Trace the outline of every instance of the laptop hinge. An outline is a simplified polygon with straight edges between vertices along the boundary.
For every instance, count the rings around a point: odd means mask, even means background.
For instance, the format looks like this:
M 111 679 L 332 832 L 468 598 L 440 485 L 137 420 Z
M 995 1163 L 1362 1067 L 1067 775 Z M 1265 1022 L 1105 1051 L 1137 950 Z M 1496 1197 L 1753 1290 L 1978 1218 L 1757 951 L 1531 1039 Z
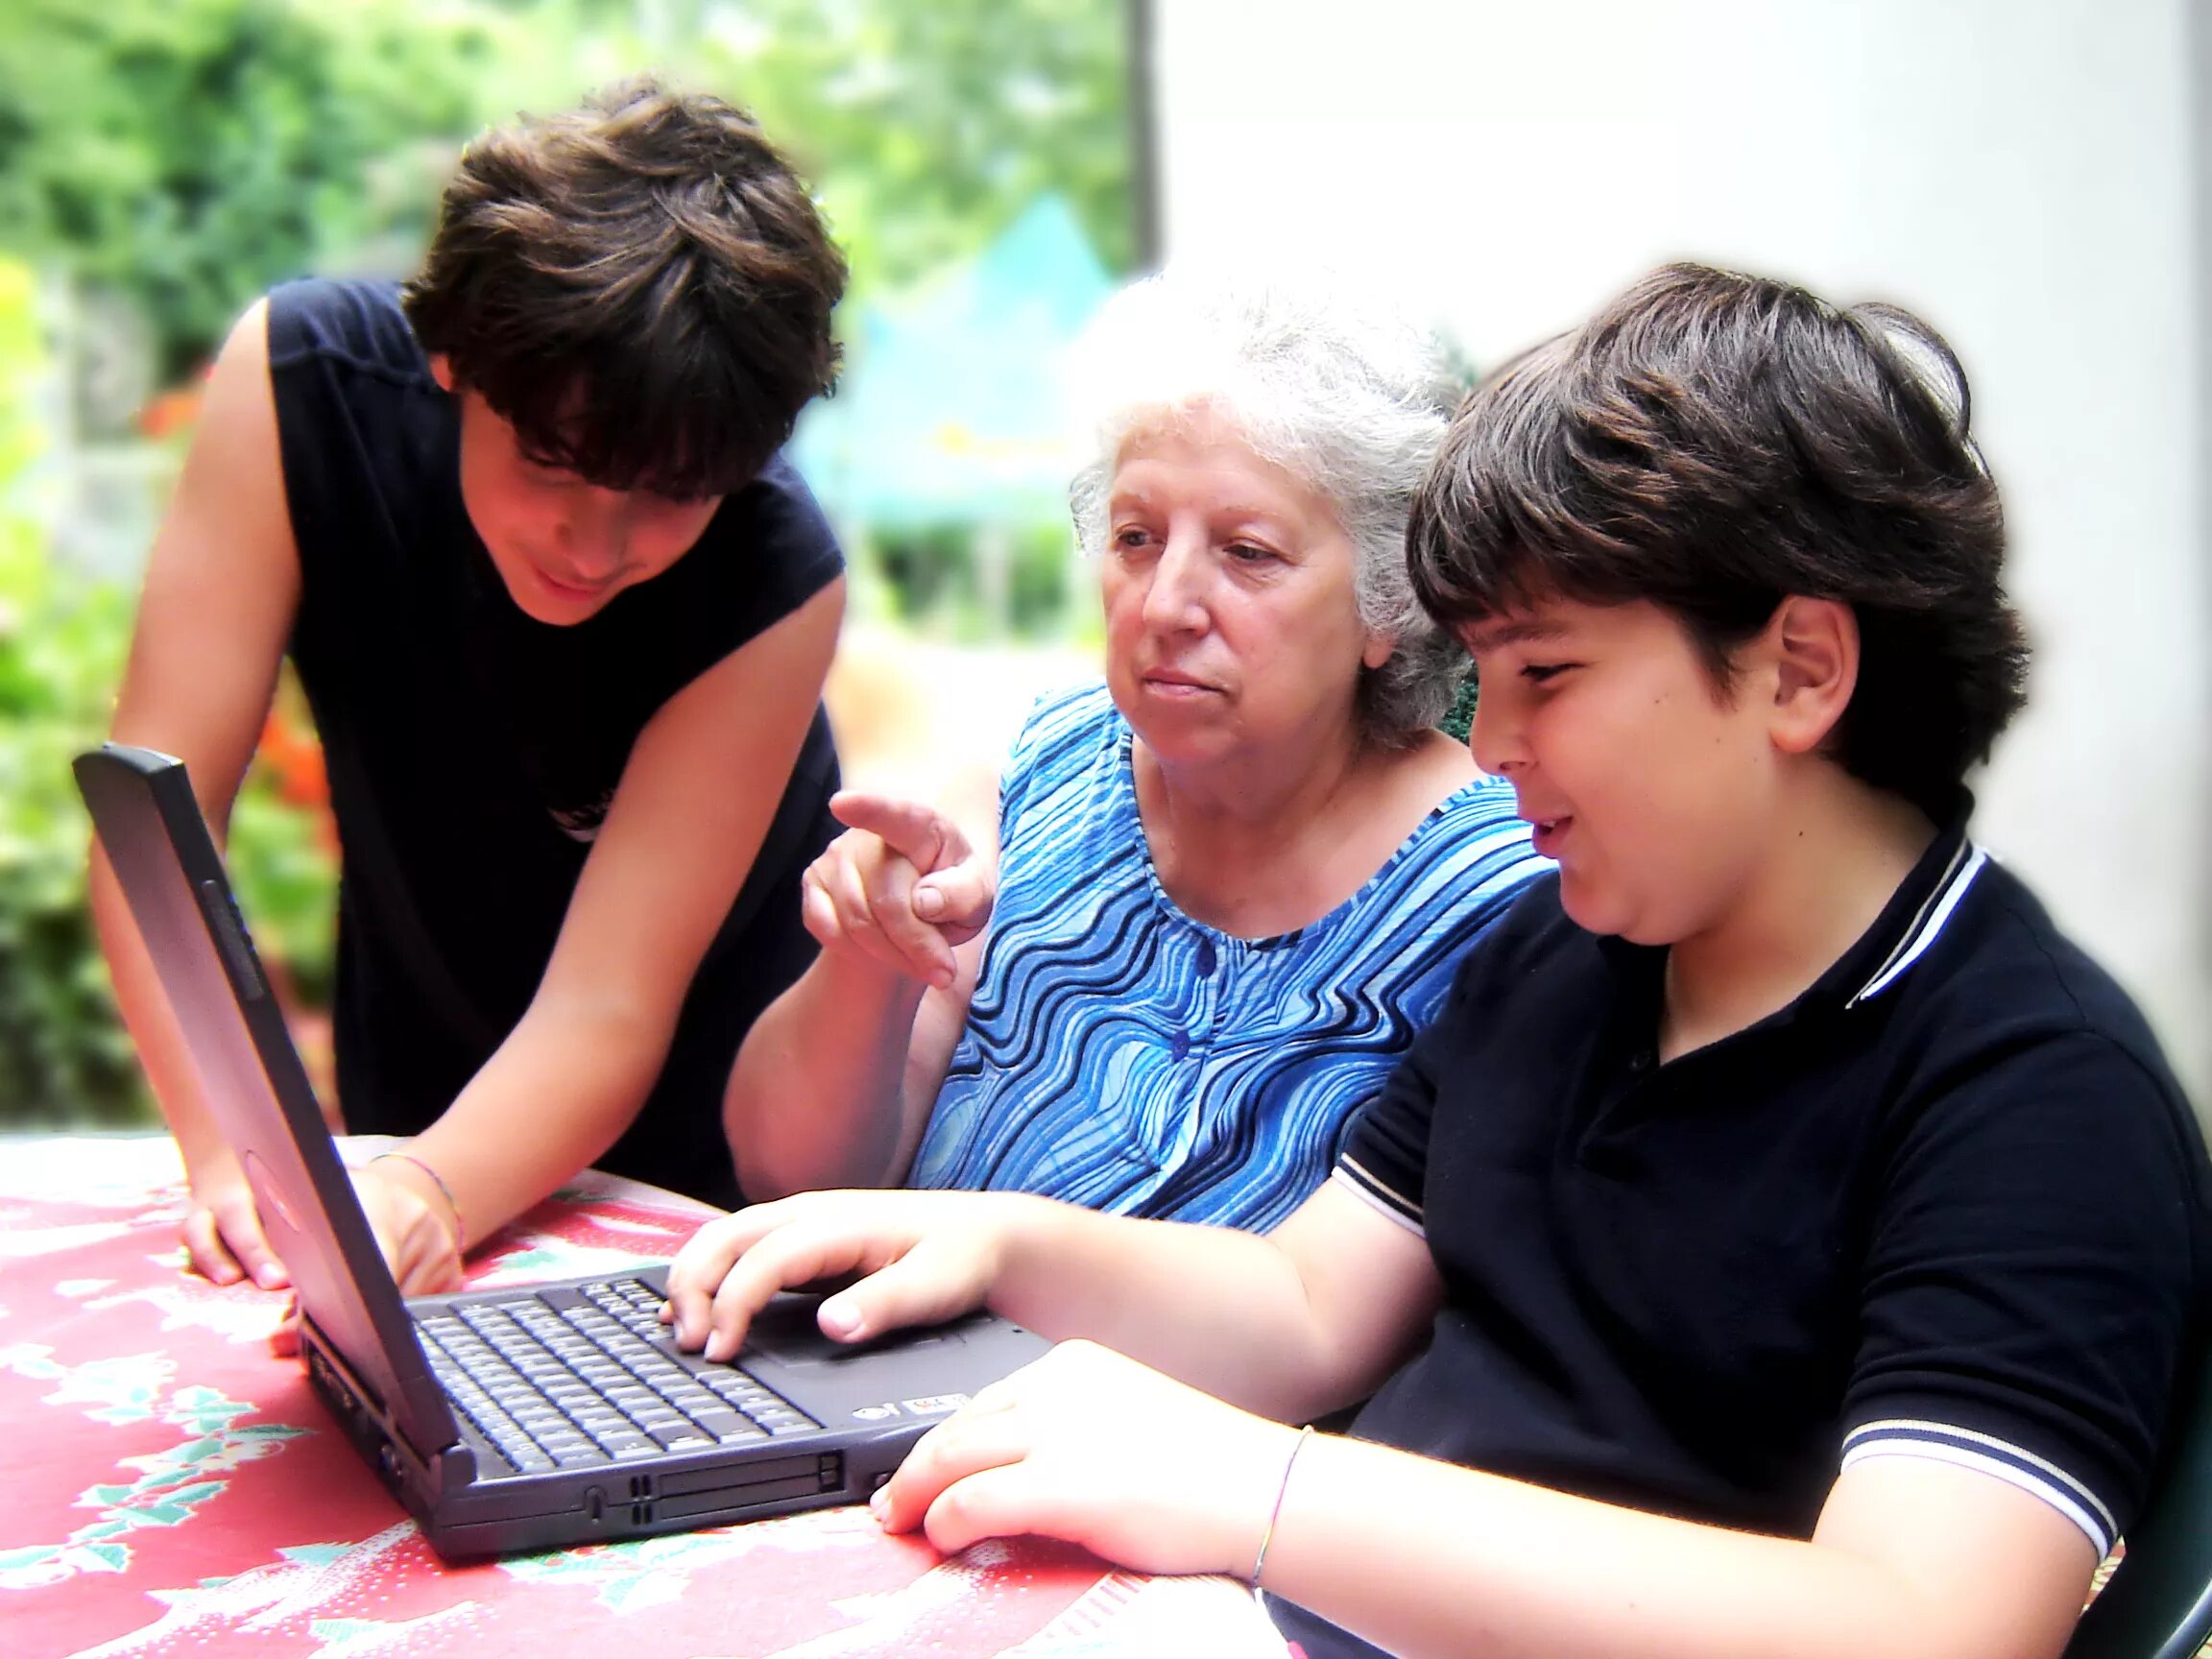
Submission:
M 461 1439 L 424 1454 L 375 1390 L 345 1358 L 304 1312 L 301 1316 L 302 1351 L 326 1386 L 340 1397 L 342 1409 L 373 1425 L 378 1434 L 391 1444 L 393 1455 L 402 1455 L 426 1475 L 439 1492 L 454 1492 L 470 1485 L 477 1478 L 475 1452 Z

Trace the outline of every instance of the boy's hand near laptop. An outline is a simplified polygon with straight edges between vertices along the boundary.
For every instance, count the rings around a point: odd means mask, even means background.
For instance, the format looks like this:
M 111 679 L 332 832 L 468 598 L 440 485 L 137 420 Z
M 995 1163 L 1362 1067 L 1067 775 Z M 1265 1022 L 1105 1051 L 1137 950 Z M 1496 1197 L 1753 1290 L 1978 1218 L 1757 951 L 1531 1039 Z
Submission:
M 283 1288 L 290 1283 L 287 1271 L 266 1239 L 251 1189 L 233 1153 L 218 1145 L 197 1160 L 187 1158 L 189 1208 L 180 1233 L 193 1269 L 217 1286 L 228 1286 L 248 1279 L 264 1289 Z
M 681 1346 L 727 1356 L 776 1290 L 862 1275 L 820 1305 L 821 1329 L 846 1341 L 988 1305 L 1044 1335 L 1100 1339 L 1149 1363 L 1076 1339 L 992 1385 L 922 1439 L 870 1506 L 888 1530 L 921 1530 L 941 1551 L 1022 1532 L 1061 1538 L 1140 1572 L 1233 1574 L 1409 1653 L 1458 1652 L 1485 1610 L 1496 1616 L 1500 1652 L 1822 1653 L 1867 1650 L 1860 1637 L 1927 1631 L 1909 1651 L 1933 1656 L 2056 1653 L 2093 1562 L 2080 1534 L 2034 1499 L 1986 1476 L 1909 1458 L 1878 1459 L 1839 1479 L 1813 1541 L 1767 1537 L 1669 1518 L 1434 1461 L 1391 1447 L 1286 1428 L 1369 1394 L 1422 1343 L 1444 1289 L 1423 1239 L 1358 1196 L 1334 1177 L 1274 1234 L 1128 1219 L 1017 1193 L 830 1192 L 758 1206 L 709 1224 L 677 1253 L 665 1313 Z M 1826 1639 L 1830 1614 L 1846 1640 Z
M 433 1294 L 458 1288 L 464 1280 L 458 1216 L 428 1176 L 410 1177 L 406 1160 L 386 1155 L 350 1172 L 366 1215 L 404 1294 Z M 190 1174 L 191 1205 L 182 1231 L 193 1268 L 217 1285 L 231 1285 L 248 1278 L 265 1290 L 287 1287 L 290 1278 L 263 1233 L 252 1192 L 234 1157 L 225 1149 L 206 1161 Z
M 877 1518 L 893 1533 L 922 1529 L 935 1549 L 951 1554 L 986 1538 L 1034 1534 L 1069 1541 L 1142 1573 L 1250 1576 L 1266 1536 L 1270 1511 L 1301 1431 L 1223 1403 L 1107 1348 L 1075 1339 L 979 1393 L 968 1407 L 926 1435 L 870 1504 Z M 1142 1423 L 1142 1432 L 1126 1436 L 1108 1431 L 1120 1423 Z
M 1018 1194 L 866 1190 L 810 1193 L 749 1207 L 703 1226 L 677 1253 L 668 1275 L 669 1299 L 663 1313 L 679 1345 L 723 1361 L 736 1355 L 752 1319 L 783 1288 L 857 1280 L 820 1305 L 817 1319 L 824 1334 L 842 1341 L 860 1341 L 902 1327 L 942 1322 L 981 1308 L 1002 1270 L 1011 1219 L 1044 1201 Z
M 724 1359 L 736 1354 L 750 1321 L 779 1290 L 853 1280 L 818 1307 L 824 1334 L 853 1343 L 984 1308 L 1064 1343 L 1049 1356 L 979 1391 L 966 1407 L 924 1437 L 872 1506 L 890 1530 L 923 1529 L 937 1548 L 953 1551 L 985 1537 L 1033 1532 L 1080 1544 L 1110 1559 L 1150 1573 L 1255 1575 L 1274 1503 L 1302 1433 L 1290 1426 L 1368 1394 L 1420 1340 L 1437 1303 L 1433 1268 L 1418 1239 L 1332 1182 L 1273 1234 L 1107 1215 L 1030 1194 L 943 1191 L 819 1192 L 752 1207 L 706 1225 L 679 1251 L 669 1270 L 667 1319 L 680 1345 Z
M 204 1111 L 196 1116 L 197 1135 L 180 1121 L 178 1139 L 186 1172 L 188 1210 L 180 1233 L 192 1269 L 219 1286 L 248 1281 L 264 1289 L 283 1289 L 290 1285 L 289 1273 L 265 1236 L 252 1193 L 234 1152 L 216 1136 Z M 334 1134 L 343 1133 L 343 1124 L 327 1107 L 325 1114 Z
M 464 1283 L 458 1219 L 439 1195 L 421 1191 L 400 1172 L 391 1170 L 397 1159 L 379 1159 L 376 1166 L 352 1169 L 353 1183 L 377 1241 L 404 1294 L 434 1294 L 458 1288 Z M 234 1157 L 226 1152 L 217 1166 L 205 1168 L 191 1179 L 192 1204 L 182 1231 L 193 1267 L 215 1285 L 232 1285 L 248 1277 L 262 1289 L 282 1289 L 290 1284 L 288 1273 L 265 1238 L 252 1192 Z
M 967 1407 L 925 1436 L 870 1506 L 888 1531 L 920 1530 L 948 1554 L 987 1537 L 1034 1533 L 1063 1539 L 1142 1571 L 1171 1574 L 1249 1573 L 1296 1430 L 1232 1407 L 1107 1348 L 1077 1339 L 976 1394 Z M 751 1319 L 782 1288 L 855 1280 L 819 1305 L 818 1323 L 828 1335 L 855 1343 L 900 1328 L 938 1323 L 1004 1298 L 1006 1284 L 1038 1275 L 1063 1220 L 1091 1218 L 1070 1207 L 1022 1194 L 864 1191 L 809 1194 L 751 1208 L 703 1227 L 679 1252 L 669 1270 L 667 1319 L 680 1345 L 724 1359 L 736 1354 Z M 1129 1421 L 1145 1426 L 1139 1436 L 1111 1431 Z
M 435 1176 L 405 1153 L 386 1152 L 348 1171 L 379 1248 L 403 1296 L 438 1294 L 464 1288 L 464 1238 L 460 1217 Z M 271 1336 L 271 1350 L 282 1357 L 299 1352 L 297 1297 L 288 1298 L 283 1315 Z M 246 1220 L 259 1234 L 259 1223 L 251 1193 L 241 1178 Z M 279 1264 L 276 1281 L 255 1280 L 268 1288 L 287 1284 Z
M 349 1173 L 382 1253 L 404 1295 L 439 1294 L 463 1287 L 464 1223 L 441 1178 L 409 1154 L 395 1151 L 380 1154 Z

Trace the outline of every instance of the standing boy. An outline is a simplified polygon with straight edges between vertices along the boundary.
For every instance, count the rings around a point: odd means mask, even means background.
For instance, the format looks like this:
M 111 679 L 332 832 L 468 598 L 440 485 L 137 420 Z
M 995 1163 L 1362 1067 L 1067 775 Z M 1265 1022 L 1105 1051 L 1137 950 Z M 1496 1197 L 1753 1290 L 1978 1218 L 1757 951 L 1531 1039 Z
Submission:
M 820 1195 L 715 1222 L 687 1246 L 670 1284 L 680 1334 L 722 1353 L 771 1286 L 854 1269 L 874 1275 L 822 1306 L 824 1329 L 854 1337 L 980 1302 L 1074 1342 L 994 1388 L 925 1439 L 878 1501 L 885 1523 L 954 1549 L 986 1534 L 1045 1531 L 1144 1570 L 1248 1575 L 1308 1657 L 1362 1653 L 2020 1659 L 2060 1651 L 2102 1556 L 2140 1507 L 2191 1361 L 2206 1288 L 2205 1158 L 2188 1109 L 2128 1000 L 1968 838 L 1962 777 L 2018 706 L 2025 649 L 2002 592 L 1999 498 L 1968 438 L 1965 380 L 1943 342 L 1903 312 L 1834 308 L 1792 286 L 1681 266 L 1648 277 L 1582 329 L 1510 365 L 1462 408 L 1414 515 L 1408 548 L 1424 604 L 1466 639 L 1481 672 L 1475 757 L 1506 778 L 1558 867 L 1467 958 L 1449 1004 L 1354 1130 L 1332 1183 L 1268 1238 L 1115 1219 L 1001 1195 Z M 1346 1438 L 1284 1428 L 1371 1395 Z
M 463 1251 L 590 1163 L 728 1203 L 737 1196 L 719 1125 L 720 1086 L 743 1031 L 813 955 L 799 917 L 798 876 L 838 829 L 826 810 L 836 769 L 818 699 L 842 612 L 842 560 L 819 510 L 778 451 L 837 364 L 830 321 L 846 271 L 800 180 L 742 110 L 643 82 L 574 112 L 481 135 L 462 156 L 422 270 L 408 286 L 324 279 L 284 285 L 245 313 L 214 366 L 198 432 L 154 549 L 112 735 L 180 756 L 219 837 L 289 653 L 323 737 L 343 854 L 336 1007 L 337 1061 L 347 1127 L 417 1137 L 356 1174 L 367 1214 L 405 1290 L 451 1287 Z M 193 1196 L 184 1235 L 196 1266 L 216 1280 L 284 1284 L 236 1158 L 220 1138 L 112 878 L 96 858 L 93 898 L 121 1006 L 184 1158 Z

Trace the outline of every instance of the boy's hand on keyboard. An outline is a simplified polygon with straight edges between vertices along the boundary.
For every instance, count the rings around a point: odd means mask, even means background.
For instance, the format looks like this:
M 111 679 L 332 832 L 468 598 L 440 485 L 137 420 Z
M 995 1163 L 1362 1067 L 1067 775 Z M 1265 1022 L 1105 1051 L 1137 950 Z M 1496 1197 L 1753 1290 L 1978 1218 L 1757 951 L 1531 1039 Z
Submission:
M 926 1433 L 870 1506 L 888 1530 L 923 1529 L 935 1548 L 951 1554 L 983 1538 L 1033 1534 L 1073 1542 L 1115 1563 L 1153 1575 L 1252 1574 L 1299 1431 L 1220 1402 L 1104 1347 L 1079 1340 L 1062 1343 L 1042 1359 L 977 1392 L 972 1404 Z
M 1009 1194 L 860 1190 L 807 1193 L 749 1208 L 703 1226 L 679 1251 L 668 1273 L 669 1301 L 663 1312 L 678 1344 L 722 1361 L 736 1355 L 751 1320 L 778 1291 L 840 1280 L 856 1280 L 821 1303 L 817 1318 L 825 1334 L 856 1342 L 897 1328 L 941 1322 L 981 1307 L 998 1271 L 1002 1215 Z
M 440 1193 L 419 1190 L 408 1175 L 409 1166 L 397 1159 L 349 1170 L 366 1215 L 403 1295 L 432 1294 L 462 1288 L 464 1277 L 455 1233 L 455 1220 Z

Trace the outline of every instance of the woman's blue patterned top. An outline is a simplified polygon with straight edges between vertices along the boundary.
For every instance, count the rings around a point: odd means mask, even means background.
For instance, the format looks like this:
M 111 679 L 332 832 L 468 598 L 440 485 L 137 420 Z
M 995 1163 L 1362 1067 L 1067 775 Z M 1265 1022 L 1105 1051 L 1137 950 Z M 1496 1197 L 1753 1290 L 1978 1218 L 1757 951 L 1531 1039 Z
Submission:
M 909 1178 L 914 1187 L 1030 1190 L 1112 1212 L 1264 1230 L 1286 1218 L 1332 1171 L 1347 1123 L 1441 1003 L 1460 956 L 1530 878 L 1551 866 L 1534 854 L 1506 782 L 1481 777 L 1441 802 L 1356 895 L 1310 926 L 1267 939 L 1240 940 L 1189 918 L 1159 885 L 1140 818 L 1131 765 L 1132 733 L 1100 685 L 1041 700 L 1017 742 L 1001 785 L 999 885 L 976 992 Z

